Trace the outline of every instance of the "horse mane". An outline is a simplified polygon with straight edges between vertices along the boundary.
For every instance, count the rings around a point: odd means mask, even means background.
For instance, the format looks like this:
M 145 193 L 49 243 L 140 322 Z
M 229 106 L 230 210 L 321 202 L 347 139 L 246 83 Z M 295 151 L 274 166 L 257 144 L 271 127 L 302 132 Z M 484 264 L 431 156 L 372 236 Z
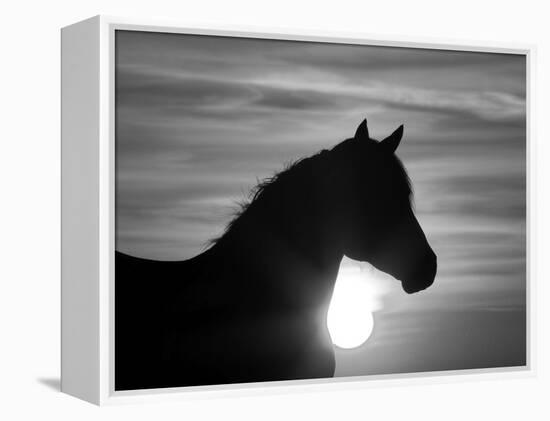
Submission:
M 283 169 L 271 176 L 258 181 L 244 200 L 235 202 L 237 208 L 233 213 L 232 219 L 229 221 L 221 235 L 208 241 L 205 246 L 205 249 L 211 247 L 229 235 L 252 212 L 262 203 L 266 201 L 271 200 L 279 194 L 282 190 L 287 188 L 290 181 L 291 187 L 287 190 L 294 194 L 300 194 L 302 198 L 307 197 L 308 192 L 303 189 L 297 190 L 303 187 L 303 183 L 296 183 L 295 180 L 307 180 L 310 175 L 312 166 L 317 165 L 332 151 L 337 152 L 348 141 L 344 141 L 330 150 L 324 149 L 313 155 L 287 163 Z M 408 197 L 410 206 L 414 209 L 414 197 L 412 183 L 410 178 L 402 162 L 396 155 L 392 154 L 392 160 L 394 173 L 404 181 L 403 187 Z
M 326 155 L 329 151 L 324 149 L 319 152 L 311 156 L 297 159 L 286 164 L 283 169 L 266 178 L 259 180 L 255 186 L 250 190 L 247 196 L 244 200 L 235 202 L 237 209 L 233 213 L 233 217 L 227 224 L 221 235 L 208 241 L 207 248 L 214 245 L 229 235 L 244 218 L 250 213 L 254 211 L 258 204 L 277 195 L 282 189 L 287 187 L 291 179 L 304 179 L 308 171 L 312 165 L 318 164 L 320 159 Z M 293 189 L 300 187 L 299 183 L 293 183 Z M 302 190 L 294 193 L 305 193 Z

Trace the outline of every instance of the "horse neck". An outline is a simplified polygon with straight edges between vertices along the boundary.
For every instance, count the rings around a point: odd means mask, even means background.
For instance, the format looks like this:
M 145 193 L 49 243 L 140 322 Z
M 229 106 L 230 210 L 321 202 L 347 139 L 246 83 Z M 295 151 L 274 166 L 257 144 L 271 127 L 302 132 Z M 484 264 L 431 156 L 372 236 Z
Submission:
M 241 250 L 249 256 L 258 254 L 257 258 L 278 258 L 282 254 L 291 254 L 303 260 L 305 265 L 311 265 L 321 268 L 338 267 L 344 253 L 339 248 L 336 234 L 333 230 L 335 225 L 330 220 L 330 213 L 325 205 L 326 199 L 322 204 L 318 192 L 324 190 L 318 186 L 316 191 L 301 192 L 298 186 L 293 186 L 295 190 L 288 195 L 287 200 L 282 200 L 277 197 L 263 197 L 259 199 L 261 203 L 252 204 L 246 217 L 242 216 L 229 233 L 220 242 L 220 246 L 229 247 L 235 250 Z

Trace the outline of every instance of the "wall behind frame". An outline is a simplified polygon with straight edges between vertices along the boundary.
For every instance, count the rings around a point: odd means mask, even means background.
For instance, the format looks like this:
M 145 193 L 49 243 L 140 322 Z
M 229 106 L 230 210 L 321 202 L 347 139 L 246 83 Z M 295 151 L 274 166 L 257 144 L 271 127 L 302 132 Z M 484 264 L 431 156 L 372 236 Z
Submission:
M 548 325 L 550 316 L 548 306 L 550 270 L 544 263 L 549 247 L 550 227 L 543 215 L 550 215 L 550 197 L 544 181 L 550 179 L 548 138 L 550 134 L 544 115 L 550 108 L 550 80 L 550 28 L 547 24 L 547 4 L 531 1 L 505 4 L 501 2 L 465 0 L 459 4 L 443 4 L 437 1 L 401 1 L 371 2 L 342 0 L 336 3 L 285 0 L 258 3 L 250 1 L 156 2 L 118 0 L 74 3 L 67 1 L 9 3 L 4 9 L 6 18 L 1 28 L 5 57 L 12 57 L 2 70 L 6 82 L 3 94 L 6 117 L 2 122 L 1 167 L 3 196 L 2 219 L 2 254 L 1 277 L 5 290 L 0 296 L 0 312 L 3 335 L 0 390 L 4 398 L 0 413 L 2 419 L 42 419 L 50 414 L 61 420 L 88 419 L 115 420 L 125 416 L 133 420 L 164 419 L 206 419 L 275 420 L 304 417 L 326 420 L 345 417 L 351 419 L 463 420 L 468 419 L 548 419 L 547 391 L 550 387 L 550 367 L 544 356 L 550 354 Z M 199 25 L 204 22 L 275 26 L 302 29 L 306 28 L 410 36 L 452 38 L 534 43 L 538 43 L 534 131 L 536 151 L 531 164 L 536 166 L 536 202 L 538 218 L 531 248 L 534 252 L 533 273 L 537 281 L 535 293 L 538 372 L 537 378 L 515 380 L 465 381 L 451 384 L 426 384 L 324 393 L 277 395 L 159 405 L 144 405 L 99 409 L 59 393 L 59 285 L 60 274 L 59 99 L 59 28 L 100 12 L 115 15 L 165 16 Z

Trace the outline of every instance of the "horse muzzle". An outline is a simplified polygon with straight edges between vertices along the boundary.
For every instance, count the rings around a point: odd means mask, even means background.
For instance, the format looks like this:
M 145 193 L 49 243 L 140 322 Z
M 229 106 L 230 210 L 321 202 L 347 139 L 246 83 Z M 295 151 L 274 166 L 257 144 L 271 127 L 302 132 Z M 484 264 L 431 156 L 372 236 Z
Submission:
M 437 258 L 434 252 L 430 250 L 426 257 L 417 265 L 412 273 L 401 280 L 403 289 L 406 293 L 410 294 L 425 290 L 433 284 L 437 271 Z

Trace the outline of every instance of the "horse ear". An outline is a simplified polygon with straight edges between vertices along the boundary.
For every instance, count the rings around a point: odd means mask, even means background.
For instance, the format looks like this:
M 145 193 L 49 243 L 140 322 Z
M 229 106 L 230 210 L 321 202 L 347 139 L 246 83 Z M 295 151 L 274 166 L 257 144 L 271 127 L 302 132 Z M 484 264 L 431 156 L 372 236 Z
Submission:
M 357 129 L 355 133 L 354 138 L 358 140 L 368 140 L 369 136 L 367 124 L 367 120 L 365 118 L 360 124 Z
M 404 128 L 402 124 L 398 129 L 397 129 L 389 136 L 380 142 L 380 146 L 390 153 L 394 153 L 397 148 L 399 145 L 403 135 L 403 130 Z

